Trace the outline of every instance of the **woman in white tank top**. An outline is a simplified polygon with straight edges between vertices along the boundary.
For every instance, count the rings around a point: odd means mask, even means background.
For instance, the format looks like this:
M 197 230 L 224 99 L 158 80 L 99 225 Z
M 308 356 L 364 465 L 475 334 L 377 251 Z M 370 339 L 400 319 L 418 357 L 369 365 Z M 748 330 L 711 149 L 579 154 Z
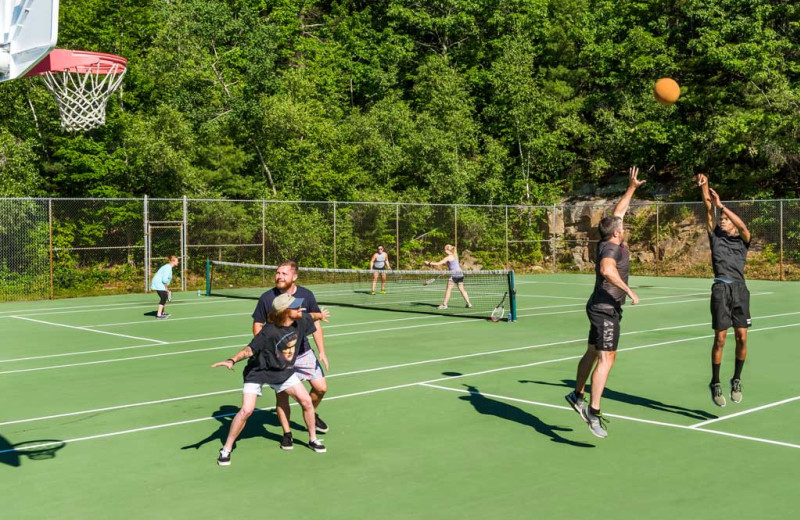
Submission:
M 388 258 L 388 254 L 384 250 L 383 246 L 378 246 L 377 252 L 372 255 L 370 262 L 370 271 L 374 271 L 372 285 L 371 294 L 375 296 L 376 285 L 379 273 L 376 271 L 384 271 L 380 273 L 382 277 L 380 294 L 386 294 L 386 275 L 385 271 L 391 268 Z
M 454 245 L 447 244 L 444 248 L 446 256 L 441 260 L 437 262 L 424 261 L 425 266 L 440 266 L 446 264 L 448 269 L 451 273 L 451 277 L 448 279 L 443 302 L 437 309 L 447 309 L 453 286 L 456 284 L 466 304 L 466 308 L 472 307 L 466 290 L 464 286 L 464 276 L 459 263 Z

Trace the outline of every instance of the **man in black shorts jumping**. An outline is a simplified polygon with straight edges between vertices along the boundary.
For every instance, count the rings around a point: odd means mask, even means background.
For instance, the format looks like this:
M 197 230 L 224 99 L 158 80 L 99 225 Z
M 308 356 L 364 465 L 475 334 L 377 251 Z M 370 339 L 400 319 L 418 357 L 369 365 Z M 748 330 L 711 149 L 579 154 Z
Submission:
M 638 303 L 638 296 L 627 286 L 629 271 L 629 251 L 624 242 L 623 219 L 636 189 L 647 181 L 638 181 L 638 167 L 630 167 L 629 172 L 629 186 L 615 208 L 612 217 L 603 217 L 598 226 L 601 241 L 597 245 L 596 266 L 596 278 L 594 290 L 586 305 L 586 310 L 590 323 L 587 351 L 579 362 L 577 371 L 575 390 L 564 397 L 589 426 L 591 433 L 600 438 L 607 438 L 606 422 L 600 411 L 601 399 L 610 371 L 614 363 L 619 340 L 622 307 L 629 295 L 634 305 Z M 591 402 L 587 404 L 583 393 L 591 372 Z
M 717 406 L 724 407 L 726 403 L 719 377 L 723 350 L 726 340 L 728 327 L 734 328 L 736 346 L 734 374 L 730 381 L 730 399 L 737 404 L 742 400 L 741 372 L 747 355 L 747 330 L 751 323 L 749 305 L 750 295 L 744 279 L 744 271 L 747 253 L 750 245 L 751 235 L 744 221 L 731 210 L 723 205 L 717 193 L 709 187 L 708 178 L 703 174 L 697 174 L 697 184 L 701 187 L 703 200 L 707 213 L 706 225 L 710 243 L 714 281 L 711 292 L 712 329 L 716 332 L 711 355 L 712 377 L 709 386 L 712 400 Z M 718 225 L 714 225 L 714 207 L 720 210 Z

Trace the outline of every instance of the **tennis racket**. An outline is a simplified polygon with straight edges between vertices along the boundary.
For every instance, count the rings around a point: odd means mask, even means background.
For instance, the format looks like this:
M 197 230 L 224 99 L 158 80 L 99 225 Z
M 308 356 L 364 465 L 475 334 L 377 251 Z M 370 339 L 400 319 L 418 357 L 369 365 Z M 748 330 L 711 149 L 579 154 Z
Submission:
M 507 296 L 508 292 L 505 292 L 500 302 L 493 310 L 490 318 L 492 322 L 496 322 L 500 321 L 503 317 L 505 312 L 504 305 L 505 300 Z

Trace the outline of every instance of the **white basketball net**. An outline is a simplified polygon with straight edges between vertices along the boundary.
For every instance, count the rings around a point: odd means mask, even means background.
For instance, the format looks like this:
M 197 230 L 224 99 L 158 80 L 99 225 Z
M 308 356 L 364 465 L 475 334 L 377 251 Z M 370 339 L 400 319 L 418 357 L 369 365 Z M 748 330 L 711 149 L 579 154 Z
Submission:
M 43 76 L 45 84 L 57 101 L 61 118 L 61 125 L 63 129 L 72 132 L 86 131 L 105 124 L 105 112 L 107 101 L 113 93 L 120 85 L 127 69 L 123 66 L 114 63 L 106 75 L 89 72 L 46 72 Z

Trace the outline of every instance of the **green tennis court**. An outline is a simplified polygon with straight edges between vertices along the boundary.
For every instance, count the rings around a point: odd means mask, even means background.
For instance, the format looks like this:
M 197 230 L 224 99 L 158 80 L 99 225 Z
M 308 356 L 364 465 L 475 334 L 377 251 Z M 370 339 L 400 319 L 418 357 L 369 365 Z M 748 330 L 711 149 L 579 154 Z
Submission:
M 331 429 L 324 437 L 328 452 L 320 455 L 304 448 L 306 436 L 298 408 L 293 408 L 294 452 L 279 450 L 280 428 L 271 409 L 275 399 L 266 392 L 233 452 L 231 467 L 217 467 L 215 459 L 241 400 L 241 372 L 208 368 L 212 363 L 227 358 L 248 342 L 254 301 L 176 293 L 169 320 L 154 320 L 154 294 L 6 304 L 0 305 L 0 391 L 4 397 L 0 421 L 0 473 L 4 485 L 4 518 L 211 518 L 253 515 L 322 519 L 381 518 L 604 518 L 787 518 L 800 506 L 794 477 L 800 460 L 800 391 L 798 338 L 800 300 L 797 283 L 749 281 L 753 319 L 742 403 L 715 408 L 708 393 L 710 339 L 709 280 L 635 277 L 630 280 L 642 303 L 625 308 L 619 354 L 605 393 L 603 411 L 611 420 L 608 439 L 596 439 L 565 402 L 589 328 L 583 307 L 594 279 L 585 275 L 517 276 L 518 323 L 336 307 L 324 328 L 330 365 L 328 393 L 319 410 Z M 729 334 L 722 371 L 726 383 L 733 368 L 733 337 Z

